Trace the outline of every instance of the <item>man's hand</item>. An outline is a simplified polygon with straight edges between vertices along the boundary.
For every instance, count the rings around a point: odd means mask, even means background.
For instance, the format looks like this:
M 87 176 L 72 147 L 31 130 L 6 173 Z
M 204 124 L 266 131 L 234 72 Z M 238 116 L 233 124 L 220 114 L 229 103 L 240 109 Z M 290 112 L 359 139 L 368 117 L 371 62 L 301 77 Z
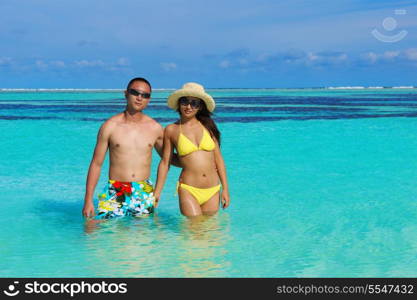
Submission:
M 87 218 L 94 217 L 95 215 L 94 205 L 93 205 L 92 201 L 85 201 L 85 203 L 82 212 L 83 216 Z

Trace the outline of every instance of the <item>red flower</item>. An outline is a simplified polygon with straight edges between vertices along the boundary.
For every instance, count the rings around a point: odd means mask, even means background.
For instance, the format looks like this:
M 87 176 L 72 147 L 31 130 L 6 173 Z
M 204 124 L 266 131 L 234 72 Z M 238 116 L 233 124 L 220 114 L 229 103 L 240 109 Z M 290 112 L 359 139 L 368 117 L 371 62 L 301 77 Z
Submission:
M 132 188 L 131 183 L 124 183 L 126 184 L 122 184 L 122 186 L 121 191 L 125 193 L 126 194 L 131 194 L 132 192 Z
M 113 187 L 117 189 L 120 189 L 122 185 L 122 183 L 118 181 L 116 181 L 113 183 Z
M 116 190 L 117 191 L 116 195 L 119 196 L 123 195 L 124 194 L 131 194 L 132 192 L 132 186 L 130 182 L 125 182 L 115 181 L 113 184 L 113 186 Z

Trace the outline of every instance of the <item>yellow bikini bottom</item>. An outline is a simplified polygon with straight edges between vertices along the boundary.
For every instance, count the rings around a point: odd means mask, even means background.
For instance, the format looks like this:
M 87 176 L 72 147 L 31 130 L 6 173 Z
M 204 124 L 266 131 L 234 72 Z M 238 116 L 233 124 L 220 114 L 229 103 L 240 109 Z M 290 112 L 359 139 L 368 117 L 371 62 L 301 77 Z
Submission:
M 220 184 L 216 186 L 208 188 L 197 188 L 183 183 L 177 182 L 177 192 L 179 187 L 180 187 L 186 190 L 192 194 L 193 196 L 198 202 L 201 205 L 208 201 L 213 195 L 219 191 L 220 191 L 221 186 Z

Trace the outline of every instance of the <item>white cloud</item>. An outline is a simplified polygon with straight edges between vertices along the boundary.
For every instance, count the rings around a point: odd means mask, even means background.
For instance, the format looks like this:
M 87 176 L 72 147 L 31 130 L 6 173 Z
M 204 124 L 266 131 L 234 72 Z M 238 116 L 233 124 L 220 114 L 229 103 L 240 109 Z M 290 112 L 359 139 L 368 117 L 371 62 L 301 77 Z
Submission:
M 120 57 L 114 62 L 110 62 L 99 60 L 82 60 L 76 61 L 74 62 L 75 66 L 83 68 L 99 68 L 111 71 L 115 71 L 126 70 L 126 68 L 130 66 L 130 63 L 128 59 L 124 57 Z
M 376 63 L 377 62 L 389 62 L 393 63 L 400 62 L 417 61 L 417 48 L 409 48 L 411 49 L 392 51 L 386 51 L 382 53 L 377 53 L 371 52 L 365 53 L 360 56 L 361 58 L 362 59 L 372 64 Z
M 308 61 L 313 62 L 317 61 L 319 58 L 318 56 L 313 53 L 308 53 L 307 58 Z
M 270 54 L 265 53 L 261 53 L 263 54 L 258 55 L 255 60 L 257 62 L 263 62 L 267 61 L 270 57 Z
M 19 67 L 22 68 L 28 67 L 32 68 L 34 67 L 37 69 L 42 71 L 51 70 L 75 69 L 86 68 L 94 69 L 97 68 L 101 70 L 113 71 L 117 71 L 126 70 L 130 65 L 130 61 L 126 58 L 122 57 L 112 62 L 107 62 L 99 59 L 95 60 L 90 60 L 84 59 L 72 61 L 56 60 L 48 60 L 38 59 L 34 61 L 31 65 L 20 64 Z M 12 59 L 8 58 L 0 58 L 0 66 L 7 64 L 12 64 Z
M 128 59 L 124 57 L 122 57 L 118 59 L 116 63 L 116 65 L 123 67 L 131 65 L 130 64 L 130 63 Z
M 247 65 L 248 64 L 248 60 L 243 58 L 241 59 L 239 59 L 238 62 L 242 65 Z
M 341 52 L 305 52 L 301 50 L 293 49 L 288 49 L 290 50 L 278 53 L 263 53 L 255 55 L 251 57 L 239 58 L 233 60 L 229 59 L 225 59 L 219 63 L 219 67 L 226 68 L 235 67 L 237 68 L 242 67 L 249 68 L 253 67 L 257 68 L 261 67 L 272 68 L 278 64 L 295 65 L 302 66 L 315 67 L 344 64 L 349 62 L 349 57 L 347 53 Z
M 161 63 L 160 65 L 164 71 L 168 72 L 177 69 L 177 64 L 172 62 L 169 62 L 165 63 Z
M 377 61 L 378 57 L 378 55 L 376 53 L 372 52 L 367 52 L 369 53 L 365 53 L 361 55 L 361 58 L 368 62 L 373 64 L 374 63 Z
M 345 62 L 346 60 L 347 62 L 348 57 L 346 53 L 340 53 L 336 54 L 327 56 L 322 56 L 322 58 L 330 63 L 336 64 Z
M 48 68 L 48 64 L 46 63 L 42 60 L 37 60 L 36 59 L 35 64 L 38 69 L 43 71 L 47 69 Z
M 400 51 L 386 51 L 385 53 L 384 51 L 383 57 L 387 59 L 393 59 L 399 56 L 400 55 Z
M 64 61 L 56 60 L 52 61 L 36 60 L 35 63 L 36 68 L 42 71 L 44 71 L 51 68 L 65 68 L 66 66 L 65 62 Z
M 224 60 L 220 62 L 219 66 L 222 68 L 229 68 L 231 65 L 230 61 L 226 60 Z
M 417 48 L 409 48 L 410 49 L 384 51 L 379 53 L 372 51 L 355 54 L 350 54 L 346 52 L 329 51 L 321 52 L 317 52 L 313 51 L 307 52 L 295 49 L 290 49 L 287 51 L 276 53 L 263 53 L 257 54 L 243 58 L 230 59 L 224 56 L 218 65 L 220 68 L 231 68 L 240 69 L 243 67 L 250 69 L 264 67 L 268 69 L 273 69 L 283 64 L 287 66 L 302 66 L 312 68 L 347 66 L 353 67 L 357 64 L 378 64 L 376 63 L 403 64 L 408 62 L 417 63 Z
M 12 63 L 12 59 L 9 57 L 0 57 L 0 66 L 2 66 L 11 65 Z
M 65 62 L 61 61 L 51 61 L 50 64 L 51 66 L 59 68 L 65 68 L 66 66 Z
M 417 60 L 417 48 L 412 48 L 408 49 L 404 51 L 405 55 L 405 56 L 408 60 L 412 60 L 413 61 Z
M 295 62 L 300 63 L 298 62 L 303 62 L 307 65 L 311 66 L 332 65 L 337 65 L 342 64 L 348 62 L 348 55 L 345 53 L 334 52 L 328 53 L 324 52 L 318 53 L 308 52 L 305 58 L 301 57 L 299 58 L 294 60 L 290 60 L 286 59 L 287 62 Z
M 94 60 L 90 61 L 86 60 L 81 60 L 79 61 L 75 61 L 75 65 L 79 67 L 101 67 L 105 66 L 105 63 L 101 60 Z

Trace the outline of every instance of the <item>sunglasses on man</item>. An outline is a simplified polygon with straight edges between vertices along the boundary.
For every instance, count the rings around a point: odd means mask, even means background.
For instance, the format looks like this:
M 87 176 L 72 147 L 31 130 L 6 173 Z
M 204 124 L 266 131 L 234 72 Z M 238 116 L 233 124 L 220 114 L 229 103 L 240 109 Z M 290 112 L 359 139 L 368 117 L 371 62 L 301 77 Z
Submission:
M 190 104 L 192 108 L 196 109 L 200 107 L 201 105 L 201 101 L 197 99 L 191 99 L 191 100 L 187 98 L 181 98 L 179 102 L 181 106 L 186 106 Z
M 151 97 L 151 94 L 149 93 L 144 93 L 140 91 L 138 91 L 134 89 L 128 89 L 128 93 L 131 95 L 135 96 L 139 96 L 139 94 L 142 98 L 146 98 L 147 99 Z

